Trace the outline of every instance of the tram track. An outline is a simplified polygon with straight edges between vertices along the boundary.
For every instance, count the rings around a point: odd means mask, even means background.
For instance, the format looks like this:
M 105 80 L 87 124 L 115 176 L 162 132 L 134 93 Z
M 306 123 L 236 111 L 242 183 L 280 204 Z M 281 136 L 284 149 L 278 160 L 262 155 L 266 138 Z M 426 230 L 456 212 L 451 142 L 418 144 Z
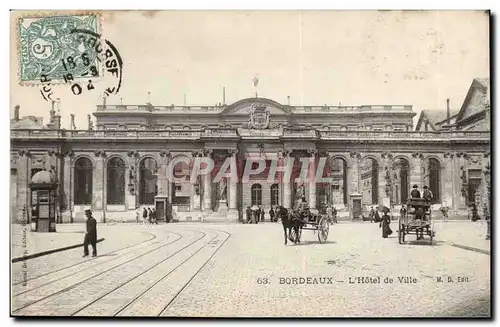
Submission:
M 44 273 L 28 279 L 24 281 L 16 282 L 18 283 L 13 283 L 12 286 L 17 286 L 37 279 L 43 277 L 56 273 L 63 270 L 78 266 L 85 263 L 89 261 L 82 261 L 74 264 L 68 265 L 55 270 L 51 270 L 50 272 Z M 115 250 L 107 253 L 104 255 L 109 255 L 121 251 L 137 246 L 141 245 L 150 241 L 151 241 L 157 237 L 157 235 L 147 232 L 139 232 L 143 234 L 148 234 L 152 236 L 152 237 L 146 240 L 118 249 Z M 100 264 L 113 260 L 117 258 L 113 258 L 102 262 L 100 262 Z M 177 234 L 178 233 L 168 232 L 173 234 Z
M 135 296 L 129 301 L 117 309 L 109 310 L 114 312 L 105 316 L 117 316 L 131 306 L 136 303 L 159 284 L 170 276 L 179 268 L 202 251 L 210 247 L 213 245 L 213 241 L 220 237 L 220 233 L 216 233 L 210 240 L 192 253 L 184 258 L 183 259 L 184 253 L 178 253 L 174 254 L 181 257 L 182 261 L 173 267 L 168 267 L 169 271 L 144 289 L 144 290 Z M 170 263 L 165 261 L 165 262 L 160 263 L 156 266 L 149 269 L 110 290 L 74 312 L 70 316 L 74 316 L 85 311 L 85 309 L 97 304 L 102 300 L 128 285 L 133 289 L 131 283 L 136 282 L 140 285 L 140 280 L 138 280 L 141 276 L 148 277 L 145 275 L 156 268 L 161 270 L 160 264 Z M 174 297 L 169 303 L 171 303 L 177 296 L 198 273 L 215 254 L 226 241 L 230 237 L 230 233 L 218 230 L 217 232 L 221 232 L 228 235 L 220 244 L 218 247 L 188 281 L 186 285 L 182 286 L 181 290 L 176 293 Z M 97 309 L 101 310 L 103 309 L 103 305 L 99 305 Z M 175 256 L 173 255 L 166 259 L 171 259 Z M 164 309 L 161 310 L 163 313 Z M 191 247 L 194 243 L 190 245 Z
M 210 256 L 204 263 L 196 272 L 182 287 L 172 298 L 159 313 L 158 316 L 162 316 L 174 302 L 177 298 L 191 283 L 194 279 L 215 255 L 218 252 L 231 236 L 231 233 L 230 233 L 223 231 L 225 233 L 229 235 L 226 238 Z
M 12 312 L 14 314 L 24 309 L 34 305 L 48 299 L 64 293 L 90 280 L 98 277 L 103 275 L 108 272 L 124 265 L 132 262 L 147 255 L 176 242 L 183 238 L 182 234 L 180 238 L 168 243 L 164 244 L 153 249 L 147 252 L 140 255 L 134 257 L 120 264 L 111 267 L 105 270 L 84 279 L 78 282 L 64 288 L 60 290 L 47 295 L 23 305 Z M 191 245 L 195 243 L 206 236 L 206 233 L 202 232 L 198 232 L 203 235 L 188 244 L 177 250 L 173 253 L 159 262 L 152 266 L 154 267 L 158 265 L 167 260 L 174 255 L 179 252 Z M 58 279 L 59 282 L 62 279 Z
M 118 261 L 127 255 L 134 254 L 131 250 L 130 252 L 126 252 L 113 258 L 93 264 L 94 262 L 93 260 L 89 260 L 83 261 L 73 265 L 67 266 L 65 270 L 70 269 L 81 265 L 86 263 L 89 265 L 82 269 L 78 270 L 78 274 L 90 269 L 94 269 L 99 266 L 107 264 L 113 261 Z M 70 272 L 60 277 L 37 286 L 24 290 L 13 295 L 13 296 L 17 296 L 28 293 L 50 284 L 64 279 L 73 275 L 74 273 Z M 183 237 L 181 234 L 173 232 L 168 232 L 169 234 L 173 234 L 179 236 L 179 237 L 169 242 L 150 250 L 144 252 L 135 256 L 129 260 L 133 260 L 151 252 L 160 249 L 160 248 L 176 242 L 182 239 Z M 48 276 L 54 273 L 63 271 L 65 269 L 58 269 L 49 273 L 38 276 L 37 279 Z M 140 246 L 147 242 L 142 242 L 135 245 L 134 247 Z M 156 244 L 156 243 L 145 244 L 146 250 L 148 246 Z M 115 252 L 121 251 L 130 247 L 126 247 L 121 249 L 114 251 Z M 13 286 L 19 286 L 18 284 Z M 126 263 L 130 261 L 125 261 Z M 31 279 L 34 280 L 35 278 Z

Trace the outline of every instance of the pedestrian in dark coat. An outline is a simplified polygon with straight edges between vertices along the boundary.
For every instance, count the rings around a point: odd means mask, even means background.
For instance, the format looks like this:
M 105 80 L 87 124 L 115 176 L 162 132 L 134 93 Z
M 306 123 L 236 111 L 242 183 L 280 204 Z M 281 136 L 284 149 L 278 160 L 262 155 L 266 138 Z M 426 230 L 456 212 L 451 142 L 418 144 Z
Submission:
M 386 211 L 384 211 L 384 213 L 382 217 L 382 220 L 379 226 L 382 228 L 382 237 L 385 238 L 386 238 L 394 232 L 390 229 L 390 217 Z
M 249 206 L 247 206 L 246 213 L 247 223 L 251 223 L 252 215 L 252 211 Z
M 272 207 L 271 208 L 269 211 L 270 220 L 271 222 L 275 222 L 274 217 L 275 217 L 275 213 Z
M 411 198 L 420 198 L 421 196 L 420 191 L 418 189 L 418 185 L 414 184 L 416 185 L 413 185 L 413 189 L 410 194 Z
M 431 202 L 433 198 L 433 195 L 429 188 L 426 186 L 424 186 L 423 196 L 422 196 L 424 200 L 428 201 L 426 202 Z
M 153 208 L 152 210 L 152 214 L 153 220 L 155 224 L 158 224 L 156 213 L 157 213 L 156 210 L 156 208 Z
M 152 208 L 148 208 L 148 219 L 150 224 L 154 223 L 153 222 L 153 213 L 151 209 Z
M 261 221 L 264 222 L 265 218 L 265 212 L 262 208 L 260 211 L 260 213 Z
M 146 208 L 143 208 L 143 220 L 145 224 L 147 221 L 148 216 L 148 212 Z
M 369 215 L 370 222 L 373 222 L 374 221 L 375 211 L 373 207 L 373 205 L 370 210 Z
M 474 222 L 481 219 L 480 218 L 480 217 L 478 213 L 477 207 L 475 203 L 474 202 L 471 206 L 472 216 L 471 220 Z
M 87 218 L 86 225 L 86 232 L 84 240 L 84 257 L 88 256 L 89 254 L 88 246 L 91 245 L 93 250 L 92 252 L 92 256 L 95 257 L 97 256 L 97 251 L 96 247 L 97 239 L 97 224 L 96 220 L 92 217 L 92 213 L 91 210 L 85 210 L 85 214 Z

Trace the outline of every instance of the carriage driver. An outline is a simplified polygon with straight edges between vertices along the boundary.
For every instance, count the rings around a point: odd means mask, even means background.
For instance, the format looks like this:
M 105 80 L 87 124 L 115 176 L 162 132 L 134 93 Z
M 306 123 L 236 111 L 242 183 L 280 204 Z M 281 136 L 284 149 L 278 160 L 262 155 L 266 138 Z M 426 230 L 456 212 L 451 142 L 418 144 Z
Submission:
M 305 197 L 302 197 L 301 202 L 299 202 L 297 210 L 299 213 L 301 218 L 305 218 L 308 220 L 310 216 L 310 210 L 308 202 L 307 202 Z

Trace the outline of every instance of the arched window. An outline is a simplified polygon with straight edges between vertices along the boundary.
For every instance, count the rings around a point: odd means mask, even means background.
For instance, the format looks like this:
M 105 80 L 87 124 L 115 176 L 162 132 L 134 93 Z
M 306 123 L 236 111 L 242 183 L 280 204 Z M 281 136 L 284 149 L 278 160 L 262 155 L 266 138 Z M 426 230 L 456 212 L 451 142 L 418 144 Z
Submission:
M 117 157 L 113 157 L 115 158 L 110 159 L 107 165 L 107 204 L 125 204 L 125 164 L 123 160 Z
M 259 184 L 253 184 L 251 188 L 251 205 L 262 205 L 262 186 Z
M 76 160 L 74 167 L 74 204 L 92 204 L 93 184 L 93 168 L 91 160 L 87 158 L 83 157 Z
M 277 206 L 279 203 L 279 185 L 277 184 L 273 184 L 271 187 L 270 191 L 271 205 L 272 206 Z
M 433 195 L 433 198 L 432 203 L 439 203 L 440 201 L 440 171 L 441 169 L 440 164 L 438 160 L 434 158 L 430 158 L 428 167 L 429 173 L 429 184 L 428 186 Z
M 155 204 L 155 197 L 158 192 L 157 180 L 158 180 L 156 173 L 157 173 L 157 166 L 156 161 L 152 158 L 144 158 L 140 163 L 140 176 L 139 199 L 139 204 Z

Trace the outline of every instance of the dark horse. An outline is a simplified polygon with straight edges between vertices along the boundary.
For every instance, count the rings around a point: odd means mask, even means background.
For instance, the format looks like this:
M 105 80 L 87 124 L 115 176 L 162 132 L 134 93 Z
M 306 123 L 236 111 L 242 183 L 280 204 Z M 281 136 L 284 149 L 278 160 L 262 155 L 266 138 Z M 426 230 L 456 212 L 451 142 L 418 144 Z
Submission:
M 288 239 L 296 244 L 300 242 L 300 232 L 301 228 L 304 224 L 302 220 L 295 214 L 282 206 L 279 206 L 276 211 L 276 216 L 281 219 L 284 231 L 285 245 L 287 244 Z M 292 238 L 292 227 L 295 233 L 295 239 Z M 288 235 L 286 234 L 288 229 Z

